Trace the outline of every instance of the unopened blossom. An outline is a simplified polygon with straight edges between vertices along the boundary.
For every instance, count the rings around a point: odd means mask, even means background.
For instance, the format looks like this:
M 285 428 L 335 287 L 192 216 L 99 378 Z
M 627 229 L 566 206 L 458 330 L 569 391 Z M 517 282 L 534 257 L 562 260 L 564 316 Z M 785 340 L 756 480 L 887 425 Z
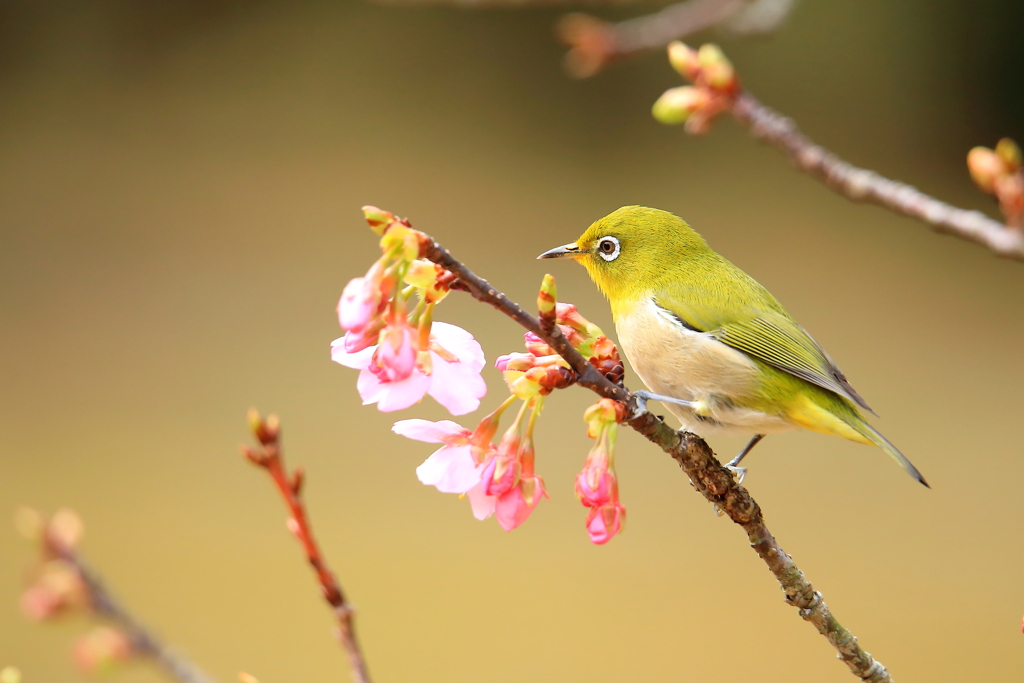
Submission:
M 588 514 L 586 522 L 586 527 L 591 540 L 594 544 L 601 545 L 606 543 L 623 530 L 625 522 L 626 509 L 617 501 L 604 506 L 592 508 Z
M 345 337 L 332 342 L 332 359 L 342 365 L 360 370 L 357 387 L 365 405 L 376 403 L 383 413 L 409 408 L 428 394 L 455 415 L 462 415 L 476 410 L 486 391 L 486 385 L 480 374 L 485 364 L 483 350 L 470 333 L 456 326 L 440 322 L 434 322 L 431 329 L 428 356 L 430 360 L 429 372 L 417 363 L 404 378 L 397 372 L 384 372 L 374 359 L 378 346 L 374 345 L 352 354 L 345 349 Z M 413 340 L 411 328 L 399 341 Z M 400 358 L 407 362 L 408 354 Z
M 32 621 L 43 621 L 52 619 L 81 608 L 86 607 L 89 603 L 89 592 L 80 575 L 72 565 L 60 559 L 51 559 L 41 565 L 30 584 L 21 595 L 20 606 L 23 614 Z
M 588 455 L 584 468 L 576 478 L 576 493 L 583 506 L 590 508 L 586 520 L 586 527 L 591 540 L 594 544 L 604 544 L 622 530 L 625 522 L 625 508 L 619 501 L 618 483 L 614 468 L 614 449 L 618 424 L 624 417 L 623 405 L 609 399 L 601 399 L 587 410 L 584 417 L 588 425 L 588 435 L 597 441 Z
M 133 646 L 130 638 L 122 632 L 108 626 L 99 626 L 76 640 L 73 649 L 73 659 L 76 666 L 83 673 L 92 675 L 109 673 L 122 664 L 129 661 L 134 655 Z
M 403 315 L 387 326 L 382 334 L 380 342 L 367 366 L 381 383 L 397 383 L 408 378 L 416 368 L 418 348 L 416 330 L 409 325 Z

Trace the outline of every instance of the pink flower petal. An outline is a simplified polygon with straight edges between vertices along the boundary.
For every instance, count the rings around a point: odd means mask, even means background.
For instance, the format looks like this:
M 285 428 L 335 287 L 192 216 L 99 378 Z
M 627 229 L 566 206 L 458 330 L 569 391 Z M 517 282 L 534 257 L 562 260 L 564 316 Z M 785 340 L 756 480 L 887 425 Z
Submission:
M 432 325 L 431 331 L 438 344 L 474 370 L 478 374 L 485 365 L 485 357 L 481 346 L 468 331 L 451 324 L 434 321 Z
M 493 496 L 489 496 L 484 493 L 482 485 L 478 483 L 465 493 L 470 501 L 473 513 L 476 519 L 481 520 L 487 519 L 494 514 L 497 498 Z
M 532 504 L 528 503 L 523 496 L 521 488 L 517 486 L 498 497 L 496 508 L 496 516 L 501 527 L 508 532 L 515 529 L 527 519 L 539 500 L 540 496 L 536 496 Z
M 360 373 L 357 383 L 357 388 L 363 400 L 364 405 L 377 403 L 380 412 L 391 412 L 408 408 L 422 399 L 430 385 L 430 378 L 417 370 L 406 379 L 396 382 L 381 382 L 377 376 L 368 368 L 364 368 Z
M 418 478 L 423 484 L 435 486 L 441 492 L 462 494 L 480 483 L 482 467 L 476 465 L 471 452 L 471 447 L 467 446 L 445 447 L 440 449 L 433 454 L 416 469 Z
M 480 368 L 475 369 L 460 362 L 449 363 L 435 353 L 431 353 L 432 365 L 432 373 L 429 394 L 453 415 L 463 415 L 474 411 L 479 408 L 480 400 L 486 393 L 486 383 L 480 375 Z
M 361 370 L 369 366 L 371 360 L 376 347 L 375 345 L 354 353 L 347 352 L 344 345 L 345 337 L 341 337 L 331 342 L 331 357 L 333 361 L 347 367 Z
M 434 422 L 421 419 L 400 420 L 394 424 L 392 429 L 395 433 L 412 439 L 430 443 L 442 443 L 445 437 L 456 435 L 461 435 L 468 438 L 473 432 L 452 421 L 445 420 Z

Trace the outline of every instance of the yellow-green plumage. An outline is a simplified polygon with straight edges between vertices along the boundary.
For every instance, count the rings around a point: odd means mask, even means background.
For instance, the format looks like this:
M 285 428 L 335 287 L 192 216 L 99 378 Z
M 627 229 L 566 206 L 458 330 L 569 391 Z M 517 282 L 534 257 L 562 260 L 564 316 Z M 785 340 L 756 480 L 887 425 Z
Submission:
M 769 434 L 799 427 L 881 447 L 922 483 L 926 483 L 914 466 L 864 420 L 860 409 L 871 410 L 829 356 L 761 285 L 714 251 L 684 221 L 669 212 L 628 205 L 592 224 L 575 243 L 546 252 L 542 257 L 568 257 L 580 261 L 610 303 L 621 348 L 644 383 L 656 393 L 692 402 L 692 407 L 665 404 L 689 430 L 699 434 L 739 432 Z

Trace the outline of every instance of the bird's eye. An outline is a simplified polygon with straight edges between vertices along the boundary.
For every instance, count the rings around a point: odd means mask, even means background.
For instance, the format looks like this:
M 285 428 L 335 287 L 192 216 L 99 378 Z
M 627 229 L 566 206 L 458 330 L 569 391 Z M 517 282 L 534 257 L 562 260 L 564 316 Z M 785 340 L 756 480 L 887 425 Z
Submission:
M 598 243 L 598 252 L 603 259 L 607 261 L 613 261 L 619 256 L 620 250 L 620 243 L 618 239 L 611 236 L 607 236 L 600 239 Z

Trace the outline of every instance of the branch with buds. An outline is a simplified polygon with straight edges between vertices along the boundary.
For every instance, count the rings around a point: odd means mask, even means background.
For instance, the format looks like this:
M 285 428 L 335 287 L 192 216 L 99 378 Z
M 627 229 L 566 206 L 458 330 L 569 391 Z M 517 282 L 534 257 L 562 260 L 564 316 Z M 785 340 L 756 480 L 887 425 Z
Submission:
M 96 626 L 75 641 L 73 655 L 76 666 L 85 673 L 105 672 L 131 661 L 147 659 L 153 661 L 181 683 L 214 683 L 212 679 L 183 657 L 166 646 L 116 600 L 96 573 L 84 563 L 77 551 L 83 528 L 81 520 L 72 510 L 59 510 L 47 520 L 35 510 L 25 508 L 18 511 L 16 524 L 20 533 L 38 545 L 39 559 L 21 599 L 22 612 L 30 619 L 37 622 L 52 621 L 74 613 L 86 614 L 106 623 Z
M 411 261 L 425 260 L 440 267 L 438 281 L 488 304 L 525 328 L 527 353 L 508 354 L 497 361 L 512 394 L 472 431 L 450 421 L 403 420 L 395 424 L 395 432 L 415 439 L 444 445 L 416 469 L 421 481 L 442 491 L 467 495 L 475 515 L 482 520 L 495 512 L 502 527 L 510 531 L 523 522 L 546 492 L 542 481 L 534 473 L 533 426 L 545 398 L 555 390 L 577 384 L 593 391 L 602 398 L 586 412 L 587 432 L 596 441 L 576 482 L 576 494 L 588 511 L 585 525 L 592 542 L 602 545 L 624 529 L 625 507 L 620 503 L 613 451 L 618 424 L 627 424 L 675 458 L 698 492 L 745 531 L 749 542 L 777 579 L 788 602 L 828 640 L 851 671 L 863 680 L 878 683 L 892 681 L 885 668 L 860 647 L 855 637 L 834 618 L 823 599 L 767 529 L 759 506 L 696 434 L 675 431 L 651 413 L 639 410 L 634 396 L 622 385 L 623 369 L 614 344 L 570 305 L 557 303 L 554 279 L 546 275 L 538 299 L 539 314 L 536 318 L 477 275 L 426 234 L 412 229 L 410 222 L 374 207 L 363 207 L 369 223 L 380 236 L 382 249 L 387 255 L 397 239 L 411 247 L 405 256 Z M 361 370 L 358 388 L 368 404 L 382 391 L 377 382 L 394 385 L 386 391 L 395 392 L 426 368 L 405 368 L 406 375 L 380 381 L 395 370 L 394 353 L 380 351 L 392 333 L 387 327 L 408 325 L 408 321 L 390 319 L 358 362 L 337 352 L 385 315 L 389 304 L 374 303 L 355 316 L 352 301 L 343 296 L 339 304 L 339 321 L 354 322 L 344 337 L 332 343 L 335 361 Z M 517 418 L 496 447 L 492 442 L 502 413 L 517 400 L 524 401 Z M 463 364 L 472 353 L 463 336 L 462 353 L 448 353 L 447 364 Z M 397 355 L 419 356 L 422 345 Z M 419 341 L 428 340 L 431 349 L 438 342 L 430 332 Z M 421 303 L 430 286 L 422 284 Z M 434 363 L 431 373 L 445 367 Z M 377 401 L 380 411 L 391 409 Z
M 578 78 L 585 78 L 595 75 L 610 63 L 647 50 L 662 48 L 669 43 L 715 26 L 724 25 L 734 33 L 746 34 L 767 33 L 776 29 L 790 12 L 796 0 L 688 0 L 669 6 L 655 13 L 613 23 L 586 14 L 576 13 L 565 16 L 557 27 L 559 38 L 570 47 L 564 63 L 569 74 Z
M 334 574 L 327 565 L 313 535 L 301 494 L 304 480 L 304 471 L 298 467 L 289 475 L 284 465 L 280 442 L 280 424 L 277 416 L 271 415 L 264 420 L 256 410 L 251 409 L 248 417 L 250 429 L 259 444 L 258 448 L 242 447 L 242 453 L 250 462 L 263 469 L 269 474 L 289 510 L 288 529 L 299 541 L 322 589 L 323 598 L 330 606 L 337 620 L 336 636 L 349 657 L 353 678 L 356 683 L 371 683 L 368 668 L 356 637 L 354 626 L 354 610 L 346 598 Z
M 1021 171 L 1021 151 L 1013 141 L 1004 138 L 994 151 L 979 146 L 968 154 L 968 168 L 980 189 L 995 196 L 1007 221 L 1004 225 L 979 212 L 961 209 L 935 199 L 904 183 L 888 179 L 872 171 L 855 167 L 812 141 L 798 129 L 794 122 L 761 103 L 743 89 L 732 65 L 717 46 L 705 44 L 697 51 L 677 41 L 668 47 L 669 62 L 682 76 L 694 84 L 670 89 L 652 107 L 654 117 L 665 124 L 684 124 L 688 134 L 705 134 L 718 115 L 726 111 L 749 128 L 754 137 L 772 145 L 787 155 L 797 169 L 816 178 L 835 191 L 853 201 L 871 203 L 922 221 L 938 232 L 953 235 L 985 247 L 1001 257 L 1024 261 L 1024 178 Z

